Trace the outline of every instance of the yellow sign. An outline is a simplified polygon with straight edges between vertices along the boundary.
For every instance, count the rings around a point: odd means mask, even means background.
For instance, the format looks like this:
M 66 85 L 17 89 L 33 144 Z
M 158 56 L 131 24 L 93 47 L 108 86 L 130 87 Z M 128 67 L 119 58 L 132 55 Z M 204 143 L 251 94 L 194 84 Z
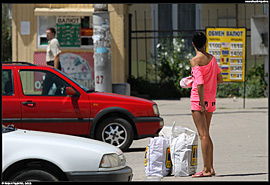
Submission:
M 192 148 L 191 162 L 191 166 L 197 165 L 197 157 L 198 153 L 197 155 L 198 149 L 198 145 L 193 145 Z
M 214 55 L 220 68 L 223 77 L 223 81 L 231 82 L 234 81 L 245 81 L 245 56 L 246 34 L 246 28 L 206 28 L 207 41 L 208 39 L 206 51 L 211 54 Z
M 149 147 L 150 146 L 147 146 L 145 152 L 145 166 L 147 166 L 147 157 L 148 153 L 147 155 Z
M 166 157 L 166 168 L 172 168 L 172 164 L 170 151 L 170 147 L 167 148 Z

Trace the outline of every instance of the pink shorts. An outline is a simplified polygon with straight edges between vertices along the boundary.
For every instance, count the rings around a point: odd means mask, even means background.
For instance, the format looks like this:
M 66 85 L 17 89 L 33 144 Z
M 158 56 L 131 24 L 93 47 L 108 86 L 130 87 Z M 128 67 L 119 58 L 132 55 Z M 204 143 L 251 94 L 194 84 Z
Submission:
M 217 102 L 209 102 L 205 101 L 205 107 L 208 113 L 209 112 L 214 112 L 216 109 L 215 103 Z M 198 101 L 191 101 L 191 110 L 195 110 L 200 111 L 201 109 L 200 102 Z

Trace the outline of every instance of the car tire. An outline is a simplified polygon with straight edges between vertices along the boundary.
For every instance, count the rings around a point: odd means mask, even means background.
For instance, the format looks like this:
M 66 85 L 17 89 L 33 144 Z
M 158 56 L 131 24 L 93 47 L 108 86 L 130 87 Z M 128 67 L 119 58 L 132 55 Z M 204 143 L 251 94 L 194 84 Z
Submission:
M 32 182 L 39 181 L 58 181 L 58 179 L 53 175 L 48 172 L 41 170 L 25 170 L 20 172 L 11 179 L 11 181 L 31 181 L 29 182 L 34 181 Z
M 122 151 L 126 151 L 132 143 L 134 137 L 134 133 L 131 124 L 126 120 L 122 118 L 116 117 L 109 117 L 101 121 L 96 131 L 96 137 L 97 139 L 102 141 L 113 145 L 119 147 Z

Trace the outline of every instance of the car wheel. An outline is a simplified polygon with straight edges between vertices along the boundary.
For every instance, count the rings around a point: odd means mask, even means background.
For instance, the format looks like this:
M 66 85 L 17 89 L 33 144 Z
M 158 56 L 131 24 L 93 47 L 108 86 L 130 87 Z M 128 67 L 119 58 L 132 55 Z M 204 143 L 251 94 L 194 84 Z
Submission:
M 128 149 L 132 142 L 134 137 L 134 133 L 131 124 L 126 120 L 122 118 L 112 117 L 103 120 L 100 124 L 97 129 L 96 136 L 97 139 L 102 141 L 113 145 L 119 147 L 122 151 L 126 151 Z
M 45 171 L 41 170 L 27 170 L 29 171 L 24 170 L 16 175 L 11 181 L 28 181 L 32 182 L 39 181 L 58 181 L 58 179 L 56 177 L 49 173 Z

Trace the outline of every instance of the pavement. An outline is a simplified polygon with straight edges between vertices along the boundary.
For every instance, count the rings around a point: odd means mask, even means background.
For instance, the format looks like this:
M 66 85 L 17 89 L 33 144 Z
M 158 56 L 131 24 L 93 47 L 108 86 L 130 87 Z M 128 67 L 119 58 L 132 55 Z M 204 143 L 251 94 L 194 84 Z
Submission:
M 203 178 L 180 177 L 168 176 L 162 178 L 154 177 L 146 177 L 144 169 L 144 157 L 145 147 L 149 144 L 150 138 L 134 141 L 129 150 L 125 154 L 127 161 L 127 165 L 133 169 L 133 181 L 269 181 L 268 143 L 269 139 L 268 124 L 268 98 L 252 99 L 245 99 L 245 109 L 243 109 L 243 98 L 218 98 L 216 105 L 217 110 L 214 112 L 210 128 L 210 133 L 214 146 L 214 167 L 216 172 L 216 176 Z M 161 117 L 163 117 L 166 126 L 171 126 L 174 121 L 179 125 L 187 127 L 193 130 L 197 131 L 191 116 L 190 105 L 190 98 L 183 98 L 180 100 L 153 100 L 158 104 Z M 200 142 L 199 141 L 197 173 L 203 169 L 203 165 Z

